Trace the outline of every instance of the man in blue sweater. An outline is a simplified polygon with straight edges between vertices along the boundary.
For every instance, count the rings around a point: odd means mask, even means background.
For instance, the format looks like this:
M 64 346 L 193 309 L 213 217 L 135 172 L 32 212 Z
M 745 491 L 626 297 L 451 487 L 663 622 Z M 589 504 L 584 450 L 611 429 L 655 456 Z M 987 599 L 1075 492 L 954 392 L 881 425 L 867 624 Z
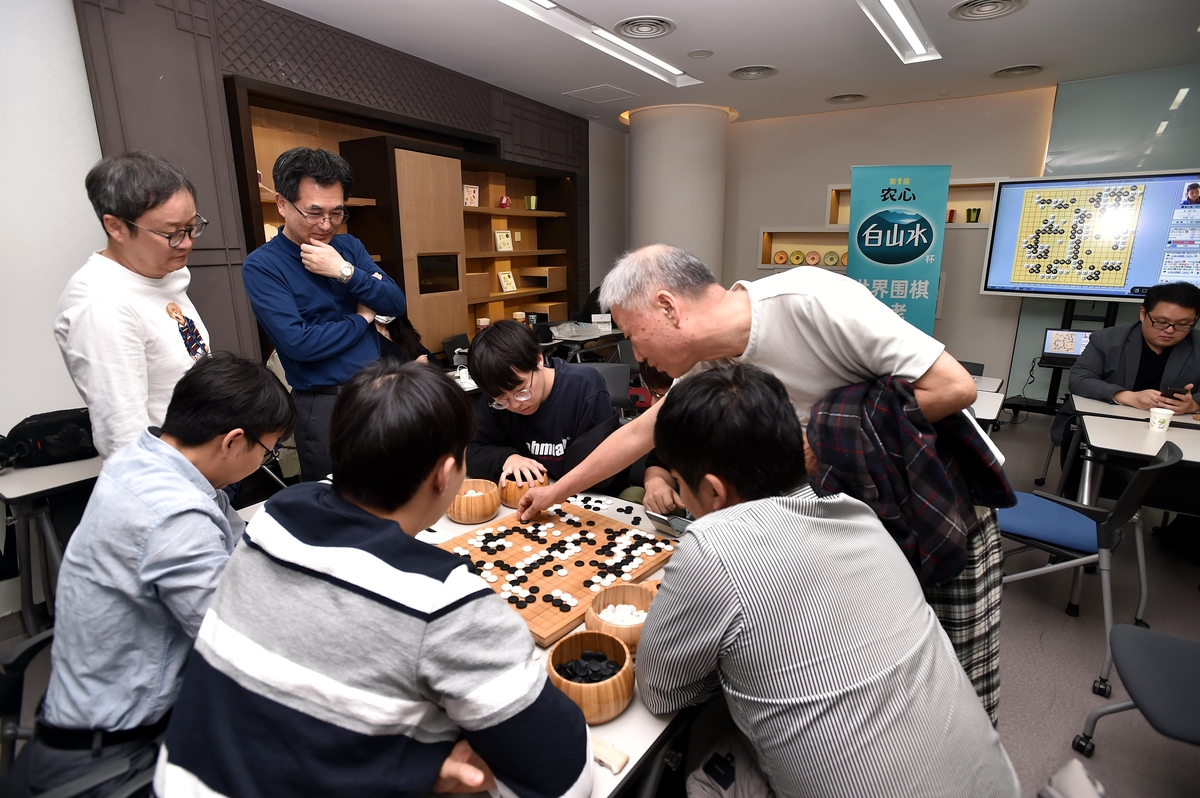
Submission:
M 275 345 L 292 391 L 298 415 L 295 436 L 304 481 L 324 479 L 332 470 L 327 441 L 333 405 L 342 385 L 360 368 L 380 358 L 379 336 L 374 329 L 375 316 L 402 316 L 406 311 L 406 300 L 399 286 L 375 265 L 358 239 L 337 231 L 348 218 L 345 202 L 353 188 L 352 170 L 345 160 L 328 150 L 296 147 L 281 154 L 272 169 L 278 210 L 285 220 L 280 234 L 250 254 L 243 265 L 243 280 L 253 311 Z

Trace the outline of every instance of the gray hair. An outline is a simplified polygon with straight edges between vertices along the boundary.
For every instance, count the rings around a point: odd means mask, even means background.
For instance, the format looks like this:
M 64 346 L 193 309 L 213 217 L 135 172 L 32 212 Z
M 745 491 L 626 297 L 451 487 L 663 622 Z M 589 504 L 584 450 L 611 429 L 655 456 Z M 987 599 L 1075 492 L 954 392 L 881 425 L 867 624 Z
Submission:
M 194 185 L 182 170 L 156 155 L 142 151 L 131 151 L 120 155 L 103 158 L 88 173 L 85 179 L 86 191 L 98 218 L 102 221 L 106 213 L 128 222 L 133 222 L 144 213 L 166 202 L 180 190 L 186 190 L 195 200 L 196 190 Z M 131 229 L 131 235 L 136 235 L 136 229 Z
M 698 296 L 717 281 L 711 269 L 692 254 L 673 246 L 656 244 L 625 253 L 603 280 L 599 297 L 600 304 L 606 311 L 616 304 L 627 309 L 644 309 L 649 307 L 654 291 L 666 290 L 678 295 L 690 298 Z

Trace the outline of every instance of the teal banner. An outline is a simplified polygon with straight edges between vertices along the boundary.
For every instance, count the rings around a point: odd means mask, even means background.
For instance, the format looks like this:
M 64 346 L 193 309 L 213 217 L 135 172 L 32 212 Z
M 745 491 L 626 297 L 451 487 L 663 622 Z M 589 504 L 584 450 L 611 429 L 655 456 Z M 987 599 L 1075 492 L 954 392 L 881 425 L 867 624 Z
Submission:
M 852 166 L 847 275 L 866 286 L 874 296 L 904 319 L 928 334 L 933 334 L 941 262 L 950 173 L 950 165 L 925 165 L 921 166 Z

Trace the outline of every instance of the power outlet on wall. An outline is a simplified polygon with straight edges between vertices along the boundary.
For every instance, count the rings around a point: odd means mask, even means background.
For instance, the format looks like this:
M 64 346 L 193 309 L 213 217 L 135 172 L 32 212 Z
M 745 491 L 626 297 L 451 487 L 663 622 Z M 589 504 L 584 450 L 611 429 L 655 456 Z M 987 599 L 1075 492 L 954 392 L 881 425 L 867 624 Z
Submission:
M 513 231 L 513 238 L 514 242 L 521 242 L 521 231 Z

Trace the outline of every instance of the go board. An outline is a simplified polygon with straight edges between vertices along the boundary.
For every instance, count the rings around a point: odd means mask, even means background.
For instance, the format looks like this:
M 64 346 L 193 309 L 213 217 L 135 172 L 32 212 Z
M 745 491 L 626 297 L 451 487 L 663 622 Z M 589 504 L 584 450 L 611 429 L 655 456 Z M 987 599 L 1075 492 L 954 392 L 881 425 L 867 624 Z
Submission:
M 617 512 L 628 511 L 630 520 L 615 520 L 592 510 L 601 508 L 602 500 L 581 500 L 581 504 L 559 504 L 528 522 L 521 522 L 516 512 L 494 520 L 437 545 L 470 561 L 487 582 L 525 619 L 538 645 L 547 647 L 581 624 L 596 592 L 609 584 L 639 582 L 658 570 L 670 559 L 676 540 L 637 528 L 642 508 L 622 503 Z
M 1142 183 L 1115 183 L 1077 188 L 1026 190 L 1023 202 L 1012 275 L 1013 282 L 1080 286 L 1097 285 L 1122 288 L 1126 282 L 1134 235 L 1145 189 Z

